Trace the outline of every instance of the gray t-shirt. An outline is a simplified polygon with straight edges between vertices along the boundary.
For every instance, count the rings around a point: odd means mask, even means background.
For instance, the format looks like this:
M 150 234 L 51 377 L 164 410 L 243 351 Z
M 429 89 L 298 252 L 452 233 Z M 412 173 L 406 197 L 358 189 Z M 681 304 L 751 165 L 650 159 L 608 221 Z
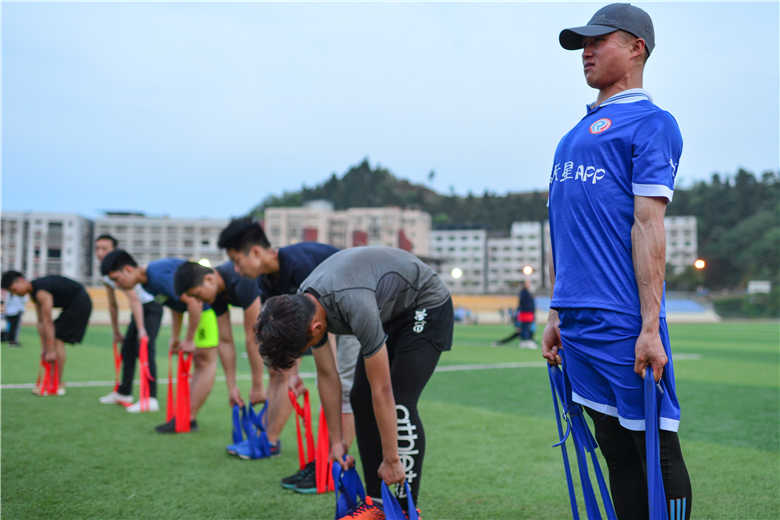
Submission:
M 362 356 L 368 357 L 375 353 L 387 341 L 384 326 L 405 313 L 420 309 L 432 309 L 444 304 L 450 296 L 448 289 L 433 270 L 415 256 L 403 250 L 389 247 L 358 247 L 337 252 L 319 264 L 300 285 L 299 293 L 308 292 L 317 297 L 327 313 L 328 331 L 337 334 L 354 334 L 360 342 Z

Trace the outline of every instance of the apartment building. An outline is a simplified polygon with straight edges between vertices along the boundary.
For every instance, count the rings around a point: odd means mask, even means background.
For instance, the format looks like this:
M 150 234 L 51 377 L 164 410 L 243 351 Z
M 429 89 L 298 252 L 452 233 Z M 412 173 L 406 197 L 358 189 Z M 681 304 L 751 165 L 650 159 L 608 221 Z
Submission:
M 382 245 L 401 248 L 418 255 L 425 255 L 429 254 L 431 220 L 430 215 L 425 212 L 397 207 L 365 208 L 352 208 L 336 212 L 327 201 L 314 201 L 302 207 L 286 208 L 266 208 L 264 216 L 264 224 L 267 236 L 274 247 L 279 247 L 303 241 L 317 241 L 327 243 L 339 248 L 345 248 L 364 245 Z
M 154 260 L 169 257 L 175 257 L 200 260 L 206 258 L 213 266 L 228 260 L 224 251 L 220 250 L 217 245 L 219 233 L 228 223 L 228 219 L 199 219 L 160 217 L 147 216 L 142 213 L 132 212 L 107 212 L 105 216 L 94 220 L 94 233 L 96 237 L 102 234 L 110 234 L 119 241 L 119 246 L 131 253 L 139 264 L 146 264 Z M 100 276 L 100 269 L 97 261 L 92 254 L 93 272 L 93 282 L 98 283 Z
M 671 267 L 675 273 L 680 273 L 687 267 L 692 266 L 698 255 L 697 230 L 697 221 L 695 216 L 671 216 L 664 219 L 666 239 L 666 261 Z
M 514 222 L 511 227 L 509 237 L 487 237 L 487 293 L 510 293 L 518 291 L 525 278 L 529 280 L 534 291 L 540 287 L 543 273 L 542 234 L 542 225 L 538 222 Z M 531 270 L 529 275 L 523 272 Z
M 62 275 L 84 283 L 89 282 L 92 272 L 92 240 L 93 226 L 90 220 L 75 214 L 42 212 L 3 212 L 0 224 L 0 241 L 2 245 L 2 270 L 15 269 L 20 271 L 28 278 L 35 278 L 52 274 Z
M 467 230 L 454 230 L 432 231 L 430 236 L 431 240 L 430 255 L 441 260 L 438 270 L 440 276 L 452 292 L 480 294 L 486 292 L 487 282 L 487 232 L 483 230 Z M 460 276 L 456 278 L 452 275 L 454 269 L 458 270 L 455 274 Z

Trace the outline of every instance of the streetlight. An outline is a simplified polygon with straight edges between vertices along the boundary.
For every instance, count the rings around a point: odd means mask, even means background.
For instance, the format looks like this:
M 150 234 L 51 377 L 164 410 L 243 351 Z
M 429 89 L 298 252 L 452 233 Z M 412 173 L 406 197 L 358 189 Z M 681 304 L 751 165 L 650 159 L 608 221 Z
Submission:
M 534 271 L 533 267 L 529 265 L 525 265 L 522 269 L 523 274 L 527 276 L 530 276 Z
M 211 268 L 211 264 L 209 260 L 206 258 L 201 258 L 197 263 L 205 267 L 210 268 Z
M 451 274 L 452 278 L 458 280 L 456 279 L 460 279 L 463 275 L 463 270 L 458 267 L 456 267 L 452 269 Z
M 706 261 L 703 259 L 699 258 L 695 260 L 693 264 L 694 268 L 700 271 L 706 268 Z

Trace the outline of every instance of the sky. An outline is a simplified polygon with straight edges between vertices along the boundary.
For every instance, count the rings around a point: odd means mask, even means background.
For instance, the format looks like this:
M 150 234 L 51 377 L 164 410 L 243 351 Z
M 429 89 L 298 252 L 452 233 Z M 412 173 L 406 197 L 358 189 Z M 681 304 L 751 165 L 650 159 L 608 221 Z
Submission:
M 583 82 L 580 51 L 564 51 L 557 41 L 561 29 L 585 24 L 602 3 L 258 3 L 37 3 L 4 1 L 2 5 L 2 210 L 62 211 L 96 217 L 104 210 L 139 210 L 156 216 L 222 218 L 244 214 L 269 195 L 315 185 L 367 158 L 397 175 L 447 194 L 545 190 L 556 143 L 582 116 L 597 94 Z M 685 139 L 677 187 L 708 179 L 712 173 L 733 174 L 740 166 L 756 173 L 780 168 L 778 122 L 778 3 L 634 2 L 653 16 L 657 45 L 645 68 L 644 85 L 656 104 L 675 115 Z

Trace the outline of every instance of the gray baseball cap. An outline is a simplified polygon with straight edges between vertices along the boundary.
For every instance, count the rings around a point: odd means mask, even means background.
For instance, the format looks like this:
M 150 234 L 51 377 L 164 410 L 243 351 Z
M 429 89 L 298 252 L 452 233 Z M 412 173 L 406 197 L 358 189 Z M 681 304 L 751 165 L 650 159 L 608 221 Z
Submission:
M 559 41 L 562 47 L 568 50 L 580 49 L 584 47 L 583 38 L 605 35 L 618 30 L 626 31 L 645 41 L 648 57 L 654 47 L 654 31 L 651 18 L 645 11 L 628 3 L 614 3 L 599 9 L 585 26 L 564 29 L 559 36 Z

